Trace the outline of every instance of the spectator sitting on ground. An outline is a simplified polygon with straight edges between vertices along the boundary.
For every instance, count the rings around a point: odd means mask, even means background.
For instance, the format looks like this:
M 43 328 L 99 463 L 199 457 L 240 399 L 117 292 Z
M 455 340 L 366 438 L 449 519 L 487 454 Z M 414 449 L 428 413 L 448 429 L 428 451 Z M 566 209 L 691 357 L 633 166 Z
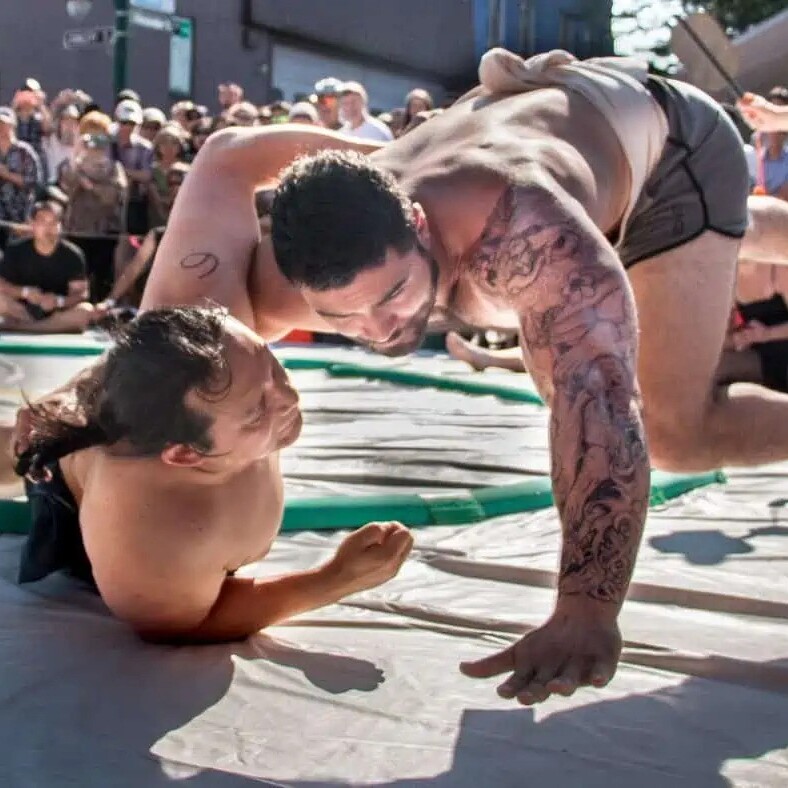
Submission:
M 339 79 L 328 77 L 318 81 L 313 88 L 317 99 L 317 109 L 321 123 L 325 128 L 336 131 L 341 129 L 342 123 L 339 117 L 339 97 L 343 84 Z
M 30 220 L 33 237 L 10 244 L 0 265 L 0 292 L 11 299 L 17 308 L 8 310 L 3 316 L 3 329 L 8 330 L 48 333 L 83 331 L 98 313 L 88 301 L 88 287 L 85 260 L 81 250 L 61 237 L 61 207 L 52 201 L 35 203 Z
M 355 137 L 371 140 L 386 142 L 393 140 L 393 134 L 387 125 L 368 113 L 368 96 L 363 86 L 357 82 L 348 82 L 343 85 L 340 96 L 340 112 L 345 122 L 341 129 L 344 134 Z
M 138 131 L 139 136 L 152 143 L 155 137 L 167 123 L 167 118 L 163 111 L 156 107 L 148 107 L 143 110 L 142 117 L 142 122 Z
M 434 108 L 434 102 L 429 92 L 425 90 L 417 88 L 409 92 L 406 97 L 405 110 L 403 121 L 403 128 L 407 127 L 418 113 L 423 112 L 428 112 Z
M 228 125 L 248 127 L 257 125 L 258 117 L 258 109 L 250 102 L 240 102 L 230 107 L 226 114 Z
M 150 142 L 138 134 L 137 130 L 143 119 L 143 111 L 139 104 L 126 98 L 119 103 L 115 110 L 115 118 L 118 123 L 116 138 L 112 150 L 114 159 L 123 165 L 128 183 L 128 204 L 125 231 L 133 235 L 144 235 L 149 228 L 148 211 L 148 186 L 150 182 L 153 162 L 153 148 Z
M 57 182 L 59 170 L 63 162 L 71 157 L 74 153 L 75 147 L 79 134 L 79 109 L 72 104 L 63 108 L 55 123 L 55 131 L 46 138 L 44 145 L 49 183 L 53 184 Z
M 30 145 L 17 139 L 16 134 L 17 119 L 14 111 L 9 107 L 0 107 L 0 252 L 4 248 L 8 240 L 10 230 L 7 223 L 22 225 L 26 221 L 35 198 L 36 187 L 40 180 L 41 166 L 37 155 Z
M 319 117 L 317 109 L 309 102 L 304 101 L 293 104 L 290 110 L 288 118 L 290 123 L 296 123 L 308 125 L 320 125 Z
M 149 215 L 154 226 L 165 225 L 168 219 L 174 197 L 172 190 L 173 177 L 182 179 L 189 166 L 183 163 L 185 148 L 185 141 L 171 125 L 163 129 L 157 136 L 154 142 L 154 147 L 156 159 L 152 172 L 152 177 L 149 187 Z M 183 168 L 175 170 L 176 164 L 182 164 Z

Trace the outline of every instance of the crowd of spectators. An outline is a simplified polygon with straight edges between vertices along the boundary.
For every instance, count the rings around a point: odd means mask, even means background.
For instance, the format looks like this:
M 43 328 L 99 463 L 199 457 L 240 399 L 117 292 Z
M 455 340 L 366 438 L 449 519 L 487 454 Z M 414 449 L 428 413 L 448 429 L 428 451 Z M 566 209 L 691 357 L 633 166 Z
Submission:
M 15 93 L 9 106 L 0 106 L 0 319 L 3 330 L 46 331 L 79 331 L 97 321 L 120 304 L 136 306 L 175 199 L 194 158 L 213 132 L 229 126 L 251 126 L 287 123 L 310 124 L 381 142 L 392 140 L 436 112 L 430 93 L 417 88 L 405 97 L 404 107 L 376 116 L 370 111 L 368 93 L 362 84 L 328 77 L 315 83 L 314 91 L 291 104 L 282 100 L 260 107 L 245 99 L 243 89 L 235 83 L 219 84 L 215 111 L 191 101 L 178 101 L 166 112 L 159 107 L 145 106 L 139 94 L 130 88 L 117 94 L 113 108 L 100 107 L 82 90 L 64 89 L 50 101 L 37 80 L 29 77 Z

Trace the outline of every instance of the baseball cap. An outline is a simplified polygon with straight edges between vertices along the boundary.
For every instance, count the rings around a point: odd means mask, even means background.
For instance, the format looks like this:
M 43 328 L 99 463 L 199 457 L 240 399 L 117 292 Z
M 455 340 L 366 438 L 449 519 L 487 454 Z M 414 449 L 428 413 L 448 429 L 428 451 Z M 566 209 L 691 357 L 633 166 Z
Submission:
M 337 96 L 341 92 L 343 84 L 341 81 L 333 77 L 326 77 L 316 82 L 314 86 L 314 92 L 319 96 Z
M 147 124 L 163 126 L 167 124 L 167 118 L 164 112 L 160 109 L 156 107 L 148 107 L 143 110 L 142 115 L 142 123 Z
M 29 77 L 24 80 L 21 90 L 28 91 L 37 92 L 41 90 L 41 85 L 39 81 L 31 77 Z
M 15 111 L 11 108 L 3 105 L 0 109 L 0 122 L 17 127 L 17 117 Z
M 121 123 L 131 123 L 140 124 L 143 119 L 143 114 L 142 109 L 138 103 L 129 99 L 123 99 L 117 106 L 115 110 L 115 119 Z
M 353 94 L 361 96 L 363 99 L 367 100 L 367 93 L 364 87 L 359 82 L 353 81 L 349 81 L 342 84 L 340 95 L 344 95 Z
M 116 98 L 116 102 L 119 103 L 123 101 L 133 101 L 141 106 L 141 99 L 139 93 L 138 93 L 132 89 L 122 89 L 117 95 Z
M 298 102 L 291 106 L 288 118 L 291 120 L 298 117 L 306 117 L 311 118 L 312 122 L 317 123 L 319 119 L 318 114 L 314 106 L 307 102 Z
M 60 113 L 60 118 L 64 117 L 76 119 L 80 118 L 80 112 L 77 106 L 72 104 L 65 107 Z

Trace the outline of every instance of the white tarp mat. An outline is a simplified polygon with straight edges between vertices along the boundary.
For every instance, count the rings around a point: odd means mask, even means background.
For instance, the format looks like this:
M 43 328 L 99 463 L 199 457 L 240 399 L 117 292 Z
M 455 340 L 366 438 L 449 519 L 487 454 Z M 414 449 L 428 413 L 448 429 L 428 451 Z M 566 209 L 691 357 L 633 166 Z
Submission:
M 176 648 L 145 645 L 106 613 L 99 599 L 59 576 L 22 589 L 14 583 L 21 538 L 0 537 L 0 785 L 4 788 L 156 788 L 163 786 L 230 788 L 255 785 L 320 786 L 338 785 L 627 787 L 788 786 L 788 506 L 787 464 L 732 474 L 729 485 L 702 489 L 651 514 L 622 628 L 628 645 L 612 685 L 526 710 L 495 696 L 495 681 L 471 681 L 458 672 L 459 660 L 480 657 L 543 621 L 551 608 L 550 573 L 555 569 L 560 526 L 553 510 L 461 527 L 436 527 L 417 531 L 417 548 L 399 576 L 387 585 L 232 646 Z M 407 480 L 400 490 L 436 492 L 436 480 L 454 489 L 517 480 L 516 469 L 546 470 L 545 413 L 532 406 L 354 381 L 298 372 L 294 377 L 303 394 L 307 423 L 302 441 L 285 464 L 291 495 L 393 490 L 392 479 Z M 314 565 L 328 557 L 342 534 L 304 532 L 280 537 L 268 558 L 249 573 L 276 574 Z M 418 370 L 438 362 L 416 360 Z M 442 362 L 453 375 L 461 368 Z

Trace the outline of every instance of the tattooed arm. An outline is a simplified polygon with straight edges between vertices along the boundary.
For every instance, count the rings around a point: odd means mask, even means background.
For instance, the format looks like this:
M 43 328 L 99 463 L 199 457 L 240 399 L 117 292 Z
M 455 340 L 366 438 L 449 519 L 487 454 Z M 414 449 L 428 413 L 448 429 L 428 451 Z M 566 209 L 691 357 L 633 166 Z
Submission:
M 514 669 L 514 673 L 498 690 L 527 704 L 543 700 L 552 692 L 571 693 L 578 684 L 604 685 L 612 676 L 621 650 L 616 618 L 627 592 L 645 520 L 649 488 L 649 470 L 636 376 L 637 329 L 634 304 L 628 280 L 613 250 L 576 201 L 554 188 L 511 188 L 503 194 L 468 264 L 480 288 L 499 304 L 506 303 L 519 314 L 522 342 L 535 378 L 551 407 L 550 440 L 553 488 L 563 530 L 556 611 L 547 624 L 507 651 L 464 668 L 468 674 L 483 677 Z

